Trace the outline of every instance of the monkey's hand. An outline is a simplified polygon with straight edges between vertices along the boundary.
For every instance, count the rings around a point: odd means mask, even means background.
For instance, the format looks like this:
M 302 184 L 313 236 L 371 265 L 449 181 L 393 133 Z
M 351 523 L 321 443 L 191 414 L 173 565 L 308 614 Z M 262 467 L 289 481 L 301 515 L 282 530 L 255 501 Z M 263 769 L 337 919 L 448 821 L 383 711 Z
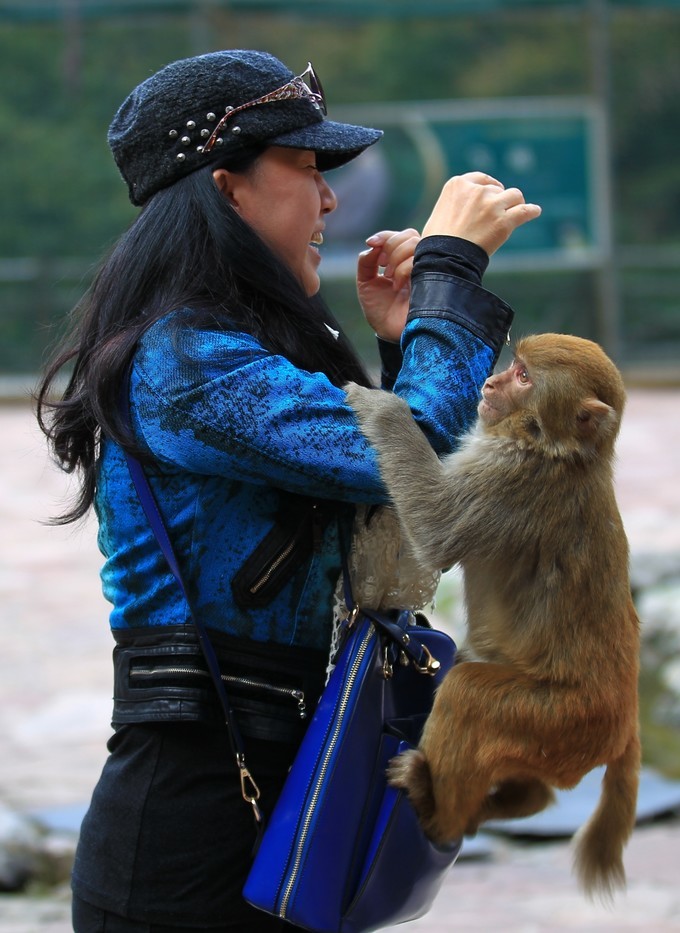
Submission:
M 403 466 L 401 462 L 397 470 L 390 467 L 407 452 L 408 464 L 412 465 L 414 459 L 421 462 L 433 454 L 422 432 L 415 423 L 407 403 L 391 392 L 366 388 L 350 383 L 344 387 L 349 404 L 354 408 L 362 431 L 370 442 L 377 448 L 381 461 L 381 465 L 386 483 L 390 486 L 391 474 L 397 479 Z
M 388 434 L 389 428 L 394 425 L 395 419 L 405 423 L 411 419 L 410 410 L 405 402 L 393 393 L 376 389 L 369 389 L 350 382 L 344 387 L 349 404 L 354 409 L 363 432 L 371 442 L 379 446 Z

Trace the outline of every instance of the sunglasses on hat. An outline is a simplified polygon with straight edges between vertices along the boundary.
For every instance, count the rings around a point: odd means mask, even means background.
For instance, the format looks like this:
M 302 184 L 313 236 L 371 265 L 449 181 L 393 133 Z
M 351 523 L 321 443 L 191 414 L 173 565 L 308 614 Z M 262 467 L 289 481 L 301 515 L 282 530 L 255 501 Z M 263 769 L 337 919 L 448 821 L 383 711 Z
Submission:
M 308 99 L 326 116 L 327 108 L 322 86 L 310 61 L 307 67 L 302 73 L 280 87 L 264 95 L 249 101 L 236 107 L 229 106 L 202 148 L 204 154 L 209 152 L 217 145 L 221 144 L 220 134 L 229 121 L 238 113 L 257 106 L 281 100 L 298 99 Z

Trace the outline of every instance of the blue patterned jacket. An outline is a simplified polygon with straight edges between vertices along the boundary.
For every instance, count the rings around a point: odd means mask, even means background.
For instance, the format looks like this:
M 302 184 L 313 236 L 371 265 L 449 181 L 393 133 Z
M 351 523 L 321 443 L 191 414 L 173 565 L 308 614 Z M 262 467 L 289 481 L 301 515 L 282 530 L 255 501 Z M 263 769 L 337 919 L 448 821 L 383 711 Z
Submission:
M 354 504 L 386 502 L 375 453 L 361 433 L 342 389 L 333 386 L 324 375 L 302 371 L 245 333 L 192 329 L 188 310 L 158 320 L 143 336 L 134 359 L 130 387 L 132 422 L 137 441 L 154 457 L 149 479 L 190 589 L 194 608 L 211 631 L 260 643 L 328 650 L 332 600 L 340 569 L 339 535 L 348 533 Z M 474 419 L 481 385 L 493 367 L 511 326 L 512 310 L 480 285 L 479 266 L 453 254 L 457 240 L 432 236 L 419 244 L 414 266 L 410 312 L 401 347 L 393 390 L 405 399 L 438 454 L 449 452 Z M 136 497 L 121 449 L 114 442 L 104 441 L 95 502 L 99 525 L 99 545 L 105 559 L 102 576 L 104 594 L 112 605 L 110 623 L 119 645 L 163 643 L 172 644 L 174 634 L 191 624 L 188 607 L 163 558 Z M 248 603 L 234 586 L 234 579 L 245 564 L 255 587 L 287 545 L 279 537 L 253 562 L 252 553 L 269 536 L 283 503 L 294 503 L 280 492 L 332 501 L 338 518 L 319 525 L 312 551 L 270 591 Z M 294 513 L 283 521 L 286 532 L 297 527 Z M 176 315 L 186 317 L 186 325 L 177 327 Z

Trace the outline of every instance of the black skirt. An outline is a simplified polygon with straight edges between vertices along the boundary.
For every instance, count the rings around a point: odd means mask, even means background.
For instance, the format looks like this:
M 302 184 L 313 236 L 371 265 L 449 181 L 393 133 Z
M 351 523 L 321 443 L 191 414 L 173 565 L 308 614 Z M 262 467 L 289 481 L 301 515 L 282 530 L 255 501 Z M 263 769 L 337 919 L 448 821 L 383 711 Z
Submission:
M 252 807 L 242 799 L 239 777 L 224 724 L 213 725 L 196 722 L 138 723 L 120 727 L 110 740 L 108 758 L 84 820 L 75 859 L 72 882 L 74 894 L 92 905 L 130 919 L 197 930 L 212 928 L 267 930 L 267 915 L 248 907 L 240 894 L 252 860 L 256 836 Z M 271 813 L 297 749 L 297 744 L 247 739 L 247 764 L 261 792 L 260 804 L 265 814 Z

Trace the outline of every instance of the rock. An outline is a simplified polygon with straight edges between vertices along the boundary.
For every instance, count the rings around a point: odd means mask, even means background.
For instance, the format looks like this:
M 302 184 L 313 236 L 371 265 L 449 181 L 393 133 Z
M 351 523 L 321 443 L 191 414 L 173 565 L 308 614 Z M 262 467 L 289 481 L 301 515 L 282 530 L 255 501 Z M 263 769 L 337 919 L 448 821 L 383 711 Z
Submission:
M 70 875 L 77 842 L 77 833 L 64 828 L 51 827 L 44 822 L 32 816 L 17 813 L 5 805 L 0 804 L 0 892 L 21 892 L 30 882 L 49 887 L 66 882 Z
M 680 552 L 662 550 L 653 552 L 638 550 L 631 550 L 630 569 L 631 584 L 634 594 L 667 581 L 674 581 L 680 585 Z
M 4 805 L 0 803 L 0 891 L 8 892 L 20 890 L 37 873 L 43 844 L 43 836 L 38 826 L 31 820 L 14 812 Z
M 647 588 L 637 594 L 636 603 L 641 622 L 643 634 L 659 633 L 668 636 L 666 648 L 669 652 L 680 651 L 680 579 L 676 579 Z

